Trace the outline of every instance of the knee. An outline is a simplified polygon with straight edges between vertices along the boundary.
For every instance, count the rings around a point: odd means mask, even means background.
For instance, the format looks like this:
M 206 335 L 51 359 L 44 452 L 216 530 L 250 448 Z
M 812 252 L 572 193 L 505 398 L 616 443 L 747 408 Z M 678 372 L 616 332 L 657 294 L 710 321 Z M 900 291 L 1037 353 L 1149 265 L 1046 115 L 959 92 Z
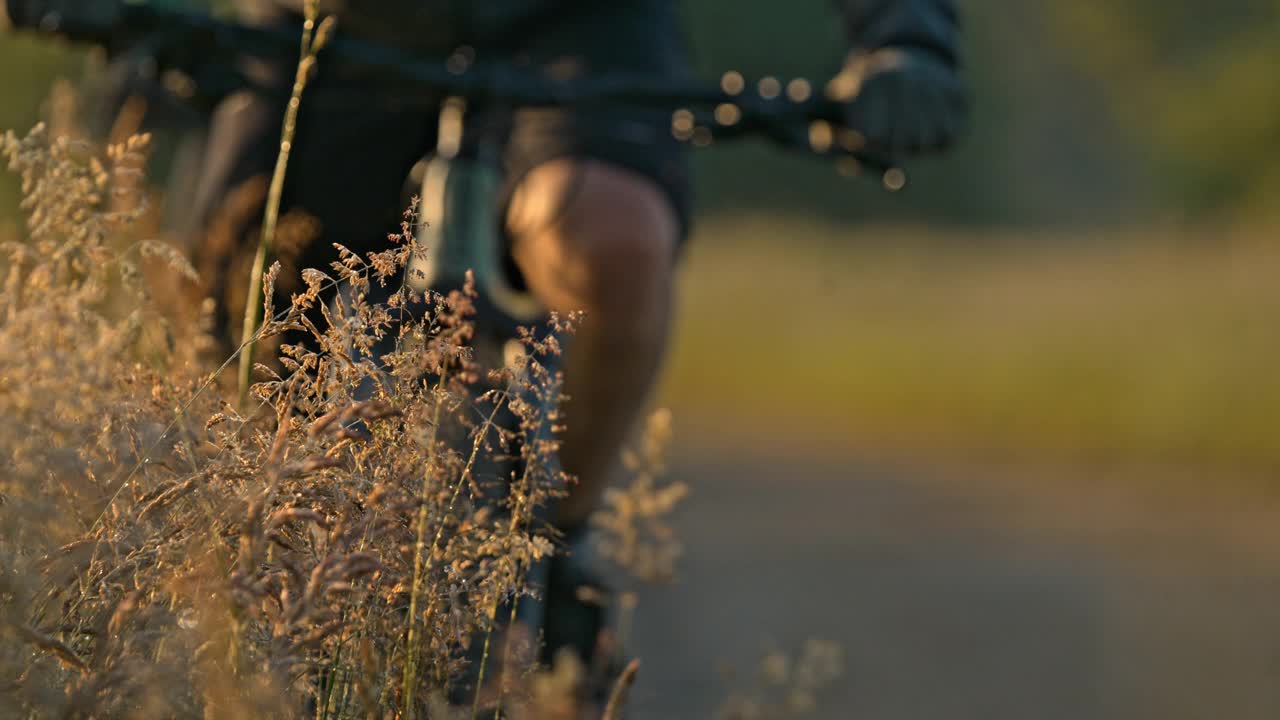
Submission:
M 547 163 L 530 172 L 516 190 L 507 218 L 515 259 L 530 286 L 552 309 L 610 313 L 651 310 L 655 302 L 664 302 L 669 289 L 679 222 L 665 194 L 652 180 L 631 171 L 596 161 L 563 159 Z

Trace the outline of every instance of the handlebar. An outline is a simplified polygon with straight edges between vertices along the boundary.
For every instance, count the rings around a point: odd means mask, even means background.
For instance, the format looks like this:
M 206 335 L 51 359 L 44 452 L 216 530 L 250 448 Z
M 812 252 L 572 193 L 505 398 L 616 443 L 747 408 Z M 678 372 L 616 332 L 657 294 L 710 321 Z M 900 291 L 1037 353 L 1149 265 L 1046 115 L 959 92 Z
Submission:
M 381 79 L 417 89 L 479 103 L 531 107 L 552 107 L 615 104 L 672 112 L 672 134 L 699 147 L 715 141 L 760 135 L 780 146 L 838 160 L 842 170 L 866 167 L 883 173 L 886 187 L 898 189 L 903 177 L 888 155 L 866 146 L 858 133 L 841 126 L 842 104 L 814 91 L 808 82 L 798 77 L 785 85 L 771 76 L 759 79 L 752 88 L 738 73 L 725 73 L 720 83 L 616 72 L 562 79 L 502 63 L 478 61 L 459 52 L 444 62 L 426 60 L 396 49 L 375 45 L 338 34 L 324 47 L 324 63 L 340 65 L 343 71 L 374 73 Z M 73 42 L 98 45 L 112 54 L 138 54 L 148 59 L 158 71 L 176 71 L 190 77 L 204 102 L 214 102 L 239 89 L 269 89 L 240 70 L 241 58 L 297 59 L 297 35 L 284 29 L 236 24 L 204 14 L 138 2 L 103 1 L 82 15 L 46 10 L 57 0 L 6 0 L 12 25 L 64 37 Z M 34 7 L 46 8 L 42 15 Z

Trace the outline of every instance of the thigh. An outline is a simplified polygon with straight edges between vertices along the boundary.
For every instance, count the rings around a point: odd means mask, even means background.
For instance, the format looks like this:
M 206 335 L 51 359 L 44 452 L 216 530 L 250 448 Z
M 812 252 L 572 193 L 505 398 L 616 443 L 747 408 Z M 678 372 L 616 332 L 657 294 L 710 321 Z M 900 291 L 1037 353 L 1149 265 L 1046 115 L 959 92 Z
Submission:
M 508 212 L 508 229 L 512 242 L 512 254 L 530 289 L 553 309 L 563 311 L 624 309 L 668 282 L 680 233 L 678 216 L 661 188 L 651 179 L 632 170 L 599 160 L 582 158 L 562 158 L 542 164 L 527 174 L 517 188 Z
M 508 202 L 529 175 L 543 164 L 566 158 L 595 161 L 625 171 L 648 182 L 662 194 L 678 222 L 682 238 L 689 223 L 691 187 L 688 148 L 671 134 L 671 113 L 617 105 L 574 108 L 520 110 L 513 115 L 504 158 L 504 202 Z M 594 3 L 531 39 L 516 56 L 550 74 L 566 77 L 615 72 L 681 79 L 689 72 L 682 31 L 670 3 L 665 0 L 644 0 L 632 3 Z
M 524 218 L 514 217 L 516 195 L 531 196 L 529 186 L 536 186 L 544 222 L 553 221 L 557 205 L 562 211 L 582 190 L 581 183 L 590 176 L 566 175 L 562 171 L 538 173 L 539 169 L 553 162 L 564 168 L 563 160 L 575 160 L 573 167 L 584 168 L 595 165 L 625 173 L 632 183 L 646 186 L 659 194 L 675 221 L 678 238 L 683 239 L 687 232 L 691 209 L 691 181 L 687 149 L 671 136 L 669 115 L 658 117 L 623 110 L 569 111 L 524 111 L 518 114 L 504 161 L 504 180 L 501 199 L 509 228 L 528 223 L 528 203 L 524 203 Z M 546 199 L 556 195 L 560 198 L 549 206 Z

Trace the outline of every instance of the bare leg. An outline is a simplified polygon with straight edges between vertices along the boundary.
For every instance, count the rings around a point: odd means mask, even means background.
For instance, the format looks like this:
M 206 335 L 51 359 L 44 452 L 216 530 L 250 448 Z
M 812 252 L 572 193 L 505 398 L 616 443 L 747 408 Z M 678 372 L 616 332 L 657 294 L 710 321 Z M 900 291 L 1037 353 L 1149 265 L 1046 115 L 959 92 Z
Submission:
M 665 350 L 670 321 L 673 255 L 678 232 L 676 216 L 662 191 L 652 181 L 631 171 L 597 161 L 564 159 L 546 163 L 529 174 L 517 189 L 508 217 L 514 256 L 532 291 L 551 309 L 562 311 L 584 310 L 588 316 L 570 345 L 566 360 L 567 428 L 561 457 L 567 471 L 580 480 L 558 510 L 557 525 L 570 528 L 586 521 L 607 484 L 609 473 L 650 389 Z

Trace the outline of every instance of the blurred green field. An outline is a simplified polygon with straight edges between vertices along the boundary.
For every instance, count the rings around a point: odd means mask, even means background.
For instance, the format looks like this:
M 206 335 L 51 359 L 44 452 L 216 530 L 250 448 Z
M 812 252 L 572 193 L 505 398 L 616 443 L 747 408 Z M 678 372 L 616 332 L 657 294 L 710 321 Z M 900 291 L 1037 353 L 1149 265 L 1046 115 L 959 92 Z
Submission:
M 917 232 L 843 227 L 773 217 L 706 220 L 686 257 L 678 337 L 662 395 L 692 425 L 764 440 L 771 437 L 882 451 L 1176 465 L 1198 468 L 1265 470 L 1280 466 L 1280 388 L 1274 361 L 1280 354 L 1280 249 L 1265 232 L 1026 233 Z

